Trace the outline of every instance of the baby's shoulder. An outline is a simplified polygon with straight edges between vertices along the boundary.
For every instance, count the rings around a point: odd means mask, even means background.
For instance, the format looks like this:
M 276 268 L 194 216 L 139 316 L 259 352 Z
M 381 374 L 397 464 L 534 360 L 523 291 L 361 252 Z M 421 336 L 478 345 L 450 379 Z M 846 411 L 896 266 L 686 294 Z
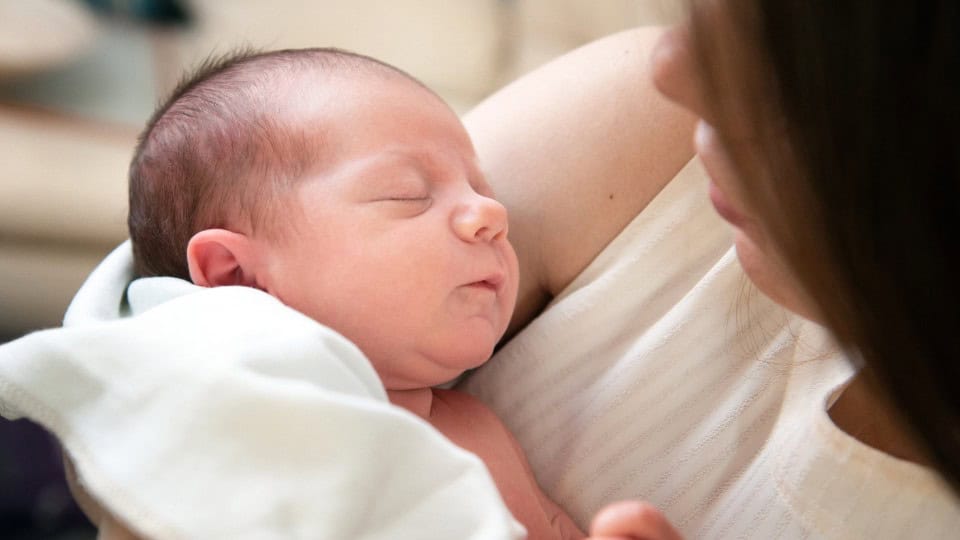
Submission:
M 431 415 L 440 414 L 467 415 L 474 418 L 478 421 L 495 421 L 500 424 L 499 419 L 491 409 L 478 399 L 469 394 L 456 390 L 434 388 L 431 411 Z
M 510 438 L 508 430 L 496 414 L 478 399 L 468 394 L 455 390 L 433 389 L 433 398 L 429 420 L 431 424 L 450 438 L 455 439 L 467 434 L 477 435 L 482 434 L 488 437 L 495 435 L 502 437 Z

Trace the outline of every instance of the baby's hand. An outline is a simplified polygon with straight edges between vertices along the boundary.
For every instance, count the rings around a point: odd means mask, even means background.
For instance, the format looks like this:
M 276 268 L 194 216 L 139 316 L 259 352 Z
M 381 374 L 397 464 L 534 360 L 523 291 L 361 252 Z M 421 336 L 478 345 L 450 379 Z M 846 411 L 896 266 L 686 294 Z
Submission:
M 590 527 L 590 538 L 596 540 L 682 540 L 681 536 L 658 509 L 648 503 L 637 501 L 621 501 L 607 506 L 595 515 Z

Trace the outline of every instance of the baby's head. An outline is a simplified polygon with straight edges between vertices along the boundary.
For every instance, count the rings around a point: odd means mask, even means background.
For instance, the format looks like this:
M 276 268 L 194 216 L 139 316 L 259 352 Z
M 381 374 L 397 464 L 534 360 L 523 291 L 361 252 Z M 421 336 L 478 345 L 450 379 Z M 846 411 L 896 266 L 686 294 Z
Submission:
M 418 388 L 443 382 L 486 360 L 506 328 L 516 299 L 518 274 L 516 257 L 507 239 L 507 216 L 482 177 L 470 139 L 455 113 L 430 90 L 401 71 L 369 58 L 329 48 L 239 55 L 209 63 L 176 90 L 148 123 L 131 165 L 129 225 L 138 275 L 182 277 L 203 286 L 241 285 L 259 288 L 351 339 L 369 357 L 388 389 Z

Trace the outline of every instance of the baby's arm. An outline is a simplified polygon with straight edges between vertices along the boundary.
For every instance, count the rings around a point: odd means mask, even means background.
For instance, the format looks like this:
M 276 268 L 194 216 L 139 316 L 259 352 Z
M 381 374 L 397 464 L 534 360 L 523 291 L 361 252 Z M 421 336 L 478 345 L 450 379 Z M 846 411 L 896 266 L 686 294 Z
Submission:
M 695 117 L 664 99 L 651 84 L 650 55 L 661 29 L 645 28 L 612 35 L 569 53 L 531 73 L 492 95 L 463 118 L 473 140 L 483 169 L 498 198 L 510 212 L 510 237 L 520 259 L 520 294 L 507 339 L 543 309 L 547 302 L 570 283 L 694 155 L 691 141 Z
M 544 493 L 537 482 L 524 452 L 510 431 L 490 409 L 471 396 L 457 391 L 435 389 L 429 420 L 435 427 L 456 444 L 480 457 L 487 466 L 504 500 L 516 519 L 525 525 L 531 540 L 555 539 L 566 540 L 583 539 L 585 535 L 565 511 Z M 591 539 L 616 539 L 680 540 L 680 536 L 657 509 L 648 504 L 635 501 L 625 501 L 609 505 L 596 515 L 591 526 Z
M 543 492 L 530 471 L 530 477 L 540 494 L 540 502 L 555 533 L 557 538 L 564 539 L 579 539 L 584 538 L 584 534 L 579 527 L 565 511 Z M 525 455 L 521 449 L 517 446 L 517 450 L 529 468 Z
M 645 502 L 628 500 L 609 504 L 595 515 L 590 526 L 589 540 L 682 540 L 681 536 L 673 527 L 659 509 Z M 510 439 L 515 452 L 524 467 L 527 477 L 539 495 L 540 504 L 550 523 L 554 534 L 551 538 L 565 539 L 583 539 L 584 534 L 568 514 L 547 495 L 542 490 L 536 481 L 525 454 L 513 435 L 501 422 L 502 427 Z M 533 539 L 540 538 L 531 534 L 529 538 Z
M 582 539 L 584 535 L 564 511 L 544 494 L 537 483 L 523 451 L 511 433 L 493 412 L 474 397 L 458 391 L 435 389 L 429 422 L 454 443 L 478 456 L 488 468 L 501 495 L 514 517 L 527 528 L 529 538 L 533 540 L 550 539 Z
M 532 540 L 556 539 L 561 540 L 578 540 L 586 537 L 566 512 L 543 492 L 536 480 L 525 454 L 514 436 L 496 415 L 476 398 L 458 391 L 434 389 L 433 403 L 429 420 L 438 430 L 456 444 L 480 457 L 487 466 L 504 500 L 514 517 L 527 528 L 528 538 Z M 637 501 L 621 501 L 607 506 L 596 515 L 590 528 L 590 540 L 681 540 L 680 536 L 659 510 L 648 504 Z
M 563 509 L 546 494 L 538 484 L 524 452 L 516 439 L 506 426 L 497 417 L 497 421 L 509 439 L 517 458 L 522 464 L 526 476 L 538 495 L 540 506 L 548 519 L 556 538 L 565 540 L 582 539 L 585 535 L 564 509 Z M 530 538 L 534 538 L 531 534 Z

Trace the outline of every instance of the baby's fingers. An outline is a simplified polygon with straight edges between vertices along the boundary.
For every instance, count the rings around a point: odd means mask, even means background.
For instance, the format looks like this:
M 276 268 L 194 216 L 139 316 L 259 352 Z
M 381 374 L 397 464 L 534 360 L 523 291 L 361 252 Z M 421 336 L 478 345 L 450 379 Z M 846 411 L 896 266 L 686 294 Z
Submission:
M 611 539 L 615 538 L 635 540 L 681 540 L 682 538 L 659 510 L 648 503 L 640 501 L 622 501 L 608 505 L 594 517 L 590 529 L 590 537 L 596 539 L 607 538 Z

